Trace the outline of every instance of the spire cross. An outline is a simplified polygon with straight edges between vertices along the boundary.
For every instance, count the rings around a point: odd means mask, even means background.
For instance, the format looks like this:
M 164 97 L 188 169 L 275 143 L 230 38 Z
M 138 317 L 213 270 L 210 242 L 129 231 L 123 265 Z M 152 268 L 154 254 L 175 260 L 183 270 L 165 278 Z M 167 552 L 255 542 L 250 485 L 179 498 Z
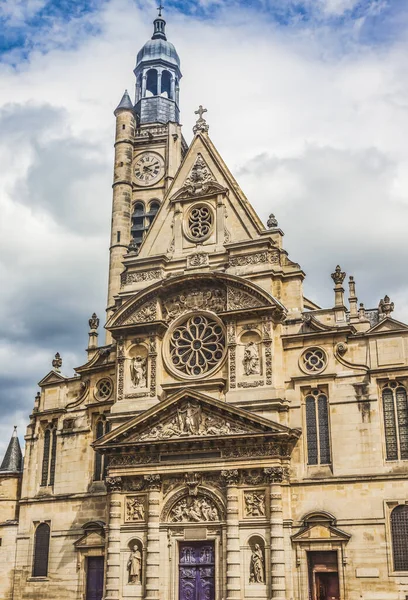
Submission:
M 158 12 L 158 16 L 161 17 L 162 15 L 162 11 L 164 8 L 164 7 L 161 2 L 160 2 L 159 6 L 157 8 Z
M 200 121 L 203 117 L 202 115 L 207 112 L 208 112 L 207 109 L 203 108 L 202 104 L 201 106 L 200 104 L 199 107 L 197 111 L 195 111 L 195 114 L 199 115 L 199 117 Z

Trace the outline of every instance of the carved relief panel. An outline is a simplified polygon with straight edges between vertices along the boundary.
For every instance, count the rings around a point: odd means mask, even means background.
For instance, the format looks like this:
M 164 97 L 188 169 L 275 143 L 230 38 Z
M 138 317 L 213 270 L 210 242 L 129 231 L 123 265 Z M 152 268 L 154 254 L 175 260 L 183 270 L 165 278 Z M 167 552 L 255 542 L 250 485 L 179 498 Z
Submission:
M 144 522 L 146 518 L 146 495 L 133 495 L 126 497 L 125 510 L 125 522 Z

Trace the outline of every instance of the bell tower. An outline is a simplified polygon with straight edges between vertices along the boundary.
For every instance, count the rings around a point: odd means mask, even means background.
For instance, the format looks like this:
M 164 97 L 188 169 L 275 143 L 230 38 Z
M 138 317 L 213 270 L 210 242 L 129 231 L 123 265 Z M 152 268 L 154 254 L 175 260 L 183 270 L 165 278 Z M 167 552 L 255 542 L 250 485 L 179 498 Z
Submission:
M 159 6 L 159 15 L 154 21 L 153 35 L 138 53 L 134 72 L 136 79 L 135 105 L 126 90 L 115 112 L 116 124 L 112 214 L 107 312 L 109 318 L 115 305 L 115 299 L 121 288 L 121 274 L 124 270 L 124 264 L 136 257 L 168 189 L 180 165 L 187 146 L 181 132 L 179 105 L 180 60 L 174 45 L 166 39 L 166 23 L 162 16 L 162 7 Z

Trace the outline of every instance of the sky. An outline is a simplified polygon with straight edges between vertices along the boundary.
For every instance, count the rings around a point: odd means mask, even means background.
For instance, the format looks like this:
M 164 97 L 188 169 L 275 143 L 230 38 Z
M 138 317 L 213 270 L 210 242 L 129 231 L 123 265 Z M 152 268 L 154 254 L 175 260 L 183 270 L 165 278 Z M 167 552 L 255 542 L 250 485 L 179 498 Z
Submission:
M 292 260 L 300 263 L 307 274 L 304 293 L 322 306 L 332 306 L 334 297 L 330 275 L 337 264 L 356 280 L 357 296 L 370 309 L 387 293 L 395 303 L 394 317 L 408 323 L 407 236 L 408 212 L 408 2 L 402 0 L 169 0 L 164 2 L 168 39 L 174 43 L 182 60 L 181 110 L 184 135 L 190 143 L 197 105 L 204 104 L 211 138 L 264 222 L 272 211 L 285 233 L 284 244 Z M 69 376 L 86 358 L 88 319 L 94 311 L 104 320 L 107 280 L 115 108 L 126 88 L 133 94 L 135 54 L 151 36 L 156 3 L 148 0 L 1 0 L 0 11 L 0 339 L 0 457 L 3 453 L 16 423 L 22 442 L 39 380 L 49 372 L 53 356 L 59 351 L 63 359 L 62 373 Z

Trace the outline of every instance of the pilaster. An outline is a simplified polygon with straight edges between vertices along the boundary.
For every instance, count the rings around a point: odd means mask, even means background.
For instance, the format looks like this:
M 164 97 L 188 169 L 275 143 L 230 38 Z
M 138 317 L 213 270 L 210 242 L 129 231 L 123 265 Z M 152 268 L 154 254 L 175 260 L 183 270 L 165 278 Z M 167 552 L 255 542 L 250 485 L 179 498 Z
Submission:
M 157 474 L 145 475 L 145 486 L 148 490 L 148 512 L 147 535 L 146 579 L 146 599 L 159 600 L 160 568 L 160 532 L 159 528 L 160 518 L 160 510 L 161 476 Z
M 122 482 L 121 477 L 107 477 L 105 481 L 109 492 L 109 516 L 107 542 L 106 561 L 105 591 L 104 600 L 120 600 L 120 536 L 122 500 L 121 496 Z
M 241 598 L 240 565 L 239 520 L 239 505 L 238 494 L 239 470 L 225 470 L 221 474 L 226 484 L 227 510 L 227 534 L 226 562 L 227 580 L 227 600 Z
M 270 545 L 271 551 L 270 555 L 271 559 L 271 598 L 275 600 L 286 600 L 285 554 L 283 522 L 282 487 L 282 483 L 285 476 L 285 469 L 281 467 L 264 468 L 264 473 L 269 480 L 270 486 Z

